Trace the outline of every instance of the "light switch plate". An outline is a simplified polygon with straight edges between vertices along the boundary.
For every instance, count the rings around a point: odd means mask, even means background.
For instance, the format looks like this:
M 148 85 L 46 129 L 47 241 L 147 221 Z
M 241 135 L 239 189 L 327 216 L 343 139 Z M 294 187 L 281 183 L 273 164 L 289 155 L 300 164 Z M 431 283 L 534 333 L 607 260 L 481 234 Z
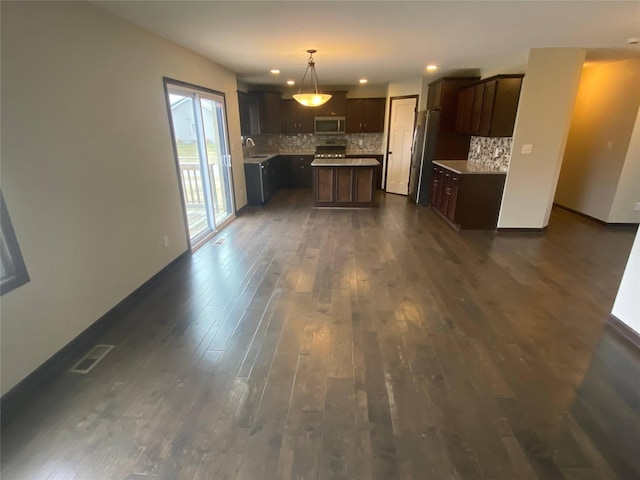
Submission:
M 634 210 L 639 211 L 640 211 L 640 202 L 636 202 L 634 208 Z
M 521 150 L 521 154 L 528 154 L 532 153 L 533 147 L 533 145 L 531 144 L 523 144 Z

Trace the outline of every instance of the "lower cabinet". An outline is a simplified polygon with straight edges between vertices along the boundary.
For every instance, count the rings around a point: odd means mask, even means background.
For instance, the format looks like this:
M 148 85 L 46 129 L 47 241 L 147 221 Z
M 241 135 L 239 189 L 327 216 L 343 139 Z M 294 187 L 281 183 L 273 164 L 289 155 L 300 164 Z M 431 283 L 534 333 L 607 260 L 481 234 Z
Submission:
M 281 188 L 312 188 L 313 184 L 311 161 L 313 161 L 313 155 L 279 155 L 259 163 L 244 163 L 248 204 L 262 206 L 266 204 L 273 195 Z
M 376 167 L 353 167 L 345 166 L 327 167 L 322 166 L 313 168 L 314 196 L 314 206 L 320 207 L 324 206 L 343 207 L 374 207 L 374 183 L 376 176 Z
M 502 173 L 461 174 L 434 164 L 432 174 L 431 207 L 447 219 L 457 229 L 496 229 L 506 175 Z
M 244 163 L 246 185 L 247 189 L 247 200 L 248 204 L 261 206 L 267 203 L 277 188 L 274 184 L 274 174 L 272 171 L 272 160 L 267 160 L 260 163 Z
M 311 163 L 313 160 L 313 155 L 281 155 L 277 157 L 277 161 L 280 162 L 280 188 L 312 188 L 313 181 Z

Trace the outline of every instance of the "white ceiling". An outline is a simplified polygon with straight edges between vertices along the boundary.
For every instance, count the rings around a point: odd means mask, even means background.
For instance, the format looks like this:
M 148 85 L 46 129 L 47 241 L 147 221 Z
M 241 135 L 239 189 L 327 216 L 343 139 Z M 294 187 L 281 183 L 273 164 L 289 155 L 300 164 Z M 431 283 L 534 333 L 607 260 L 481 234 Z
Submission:
M 615 60 L 640 55 L 640 47 L 626 44 L 629 37 L 640 37 L 640 1 L 374 1 L 152 1 L 94 1 L 95 5 L 200 54 L 237 73 L 239 81 L 251 84 L 283 84 L 288 78 L 300 82 L 308 56 L 306 49 L 317 48 L 316 65 L 321 85 L 354 85 L 363 77 L 375 86 L 424 76 L 427 63 L 440 64 L 439 76 L 456 71 L 480 69 L 519 55 L 524 56 L 531 47 L 582 47 L 588 50 L 588 60 Z M 282 73 L 277 77 L 269 73 L 270 68 L 279 68 Z

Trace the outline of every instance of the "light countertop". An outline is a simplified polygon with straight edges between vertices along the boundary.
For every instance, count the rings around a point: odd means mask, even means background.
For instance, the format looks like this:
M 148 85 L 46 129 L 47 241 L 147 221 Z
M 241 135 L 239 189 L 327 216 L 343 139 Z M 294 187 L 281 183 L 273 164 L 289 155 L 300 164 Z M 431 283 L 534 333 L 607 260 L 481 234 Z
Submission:
M 314 159 L 310 166 L 321 167 L 337 167 L 341 166 L 350 167 L 365 167 L 378 166 L 379 162 L 375 158 L 365 157 L 361 157 L 357 158 L 336 158 Z
M 244 156 L 242 161 L 246 164 L 258 164 L 270 159 L 278 155 L 280 155 L 276 153 L 267 153 L 263 154 L 256 154 L 249 156 Z
M 440 166 L 448 169 L 456 173 L 463 174 L 506 174 L 506 171 L 473 163 L 470 163 L 466 160 L 434 160 L 433 163 Z

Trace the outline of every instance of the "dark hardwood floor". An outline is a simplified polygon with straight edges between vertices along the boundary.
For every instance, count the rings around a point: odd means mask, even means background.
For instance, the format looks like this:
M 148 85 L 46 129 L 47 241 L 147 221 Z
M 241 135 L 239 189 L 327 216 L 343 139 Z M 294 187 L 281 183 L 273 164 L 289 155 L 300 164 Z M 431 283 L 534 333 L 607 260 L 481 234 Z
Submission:
M 409 204 L 403 196 L 381 195 L 378 208 L 370 210 L 313 210 L 310 190 L 280 190 L 266 208 L 251 208 L 208 244 L 172 267 L 124 311 L 99 342 L 116 346 L 88 375 L 66 373 L 53 379 L 2 428 L 2 478 L 7 480 L 218 479 L 357 479 L 598 480 L 639 478 L 623 457 L 610 454 L 616 443 L 630 440 L 608 435 L 593 401 L 619 413 L 615 422 L 638 426 L 638 410 L 616 408 L 640 398 L 632 367 L 614 368 L 618 389 L 606 387 L 603 350 L 620 348 L 605 326 L 633 240 L 635 229 L 604 227 L 563 210 L 554 210 L 548 231 L 540 233 L 455 232 L 429 209 Z

